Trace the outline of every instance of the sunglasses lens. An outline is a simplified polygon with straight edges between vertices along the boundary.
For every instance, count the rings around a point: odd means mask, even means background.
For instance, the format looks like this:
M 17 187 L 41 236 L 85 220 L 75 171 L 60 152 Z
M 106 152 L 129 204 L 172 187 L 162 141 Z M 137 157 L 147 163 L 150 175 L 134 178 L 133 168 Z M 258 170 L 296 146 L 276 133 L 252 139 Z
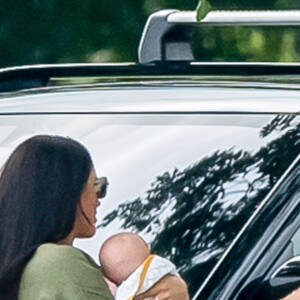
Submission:
M 95 183 L 95 187 L 98 199 L 99 198 L 104 198 L 106 194 L 108 182 L 106 177 L 100 177 L 102 178 L 98 178 Z

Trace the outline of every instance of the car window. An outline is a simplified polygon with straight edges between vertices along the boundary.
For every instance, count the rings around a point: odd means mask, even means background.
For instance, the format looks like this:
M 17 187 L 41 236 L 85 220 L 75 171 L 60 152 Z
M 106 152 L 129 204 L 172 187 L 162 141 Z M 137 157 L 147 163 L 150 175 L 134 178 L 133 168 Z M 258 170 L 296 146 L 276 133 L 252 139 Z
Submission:
M 10 153 L 20 142 L 33 135 L 43 133 L 69 136 L 82 142 L 91 152 L 98 176 L 108 176 L 109 188 L 107 196 L 102 202 L 97 214 L 98 228 L 96 235 L 92 239 L 76 241 L 76 246 L 82 248 L 97 260 L 99 248 L 105 239 L 112 234 L 121 231 L 137 232 L 150 244 L 153 252 L 168 258 L 174 262 L 182 276 L 188 282 L 191 296 L 193 295 L 219 258 L 260 203 L 299 153 L 299 116 L 292 115 L 210 114 L 184 114 L 172 115 L 147 114 L 143 115 L 62 115 L 0 116 L 0 137 L 1 165 L 5 161 Z

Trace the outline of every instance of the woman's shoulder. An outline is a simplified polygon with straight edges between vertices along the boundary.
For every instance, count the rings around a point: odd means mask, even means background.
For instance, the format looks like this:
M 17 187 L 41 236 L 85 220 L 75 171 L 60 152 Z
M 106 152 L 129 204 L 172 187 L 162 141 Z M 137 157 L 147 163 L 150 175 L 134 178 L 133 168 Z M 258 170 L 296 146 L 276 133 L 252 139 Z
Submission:
M 41 263 L 44 265 L 48 263 L 54 264 L 58 264 L 62 262 L 67 262 L 74 259 L 79 260 L 77 259 L 88 260 L 86 259 L 91 260 L 87 254 L 86 254 L 82 251 L 69 245 L 64 245 L 52 243 L 46 243 L 39 246 L 36 251 L 30 262 L 35 264 L 39 264 Z
M 98 265 L 86 254 L 82 251 L 78 249 L 68 245 L 62 245 L 51 243 L 47 243 L 39 246 L 25 268 L 24 275 L 30 274 L 37 275 L 41 272 L 43 277 L 56 276 L 58 273 L 61 277 L 65 273 L 69 278 L 71 274 L 72 275 L 76 275 L 72 272 L 95 273 L 100 273 Z
M 49 293 L 61 291 L 63 294 L 75 291 L 75 290 L 87 293 L 100 294 L 106 294 L 107 288 L 99 267 L 89 256 L 80 250 L 68 245 L 49 244 L 40 245 L 24 270 L 21 281 L 21 287 L 20 291 L 24 294 L 36 293 L 37 290 Z
M 84 255 L 81 251 L 70 246 L 64 245 L 60 245 L 49 243 L 43 244 L 38 247 L 30 260 L 27 264 L 24 271 L 25 273 L 32 272 L 37 273 L 41 270 L 44 274 L 46 269 L 49 273 L 53 270 L 58 270 L 60 269 L 65 270 L 61 267 L 72 263 L 73 262 L 77 263 L 78 261 L 83 259 Z
M 35 254 L 36 257 L 49 257 L 47 256 L 58 258 L 62 256 L 70 256 L 71 254 L 71 257 L 76 256 L 80 256 L 85 253 L 84 252 L 72 246 L 63 244 L 51 243 L 44 243 L 39 246 L 36 251 Z

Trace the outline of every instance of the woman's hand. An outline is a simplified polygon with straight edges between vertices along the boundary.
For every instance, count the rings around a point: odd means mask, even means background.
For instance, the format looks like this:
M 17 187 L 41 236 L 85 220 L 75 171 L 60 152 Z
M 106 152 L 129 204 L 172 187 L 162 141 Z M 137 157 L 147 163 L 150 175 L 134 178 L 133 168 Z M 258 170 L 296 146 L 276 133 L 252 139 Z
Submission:
M 142 294 L 135 296 L 133 300 L 189 300 L 189 297 L 186 283 L 178 276 L 171 275 L 167 275 L 164 277 L 149 290 Z

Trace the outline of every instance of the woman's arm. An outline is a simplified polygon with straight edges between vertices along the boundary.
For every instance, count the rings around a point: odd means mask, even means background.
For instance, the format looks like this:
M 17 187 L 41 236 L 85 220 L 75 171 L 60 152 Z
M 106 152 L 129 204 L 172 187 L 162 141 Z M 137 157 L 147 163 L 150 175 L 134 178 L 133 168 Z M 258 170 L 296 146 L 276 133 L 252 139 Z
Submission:
M 149 290 L 144 293 L 134 297 L 134 300 L 189 300 L 189 297 L 186 283 L 179 277 L 177 276 L 171 275 L 167 275 L 164 277 Z
M 293 292 L 287 296 L 279 300 L 295 300 L 300 299 L 300 289 L 297 289 L 297 290 Z

